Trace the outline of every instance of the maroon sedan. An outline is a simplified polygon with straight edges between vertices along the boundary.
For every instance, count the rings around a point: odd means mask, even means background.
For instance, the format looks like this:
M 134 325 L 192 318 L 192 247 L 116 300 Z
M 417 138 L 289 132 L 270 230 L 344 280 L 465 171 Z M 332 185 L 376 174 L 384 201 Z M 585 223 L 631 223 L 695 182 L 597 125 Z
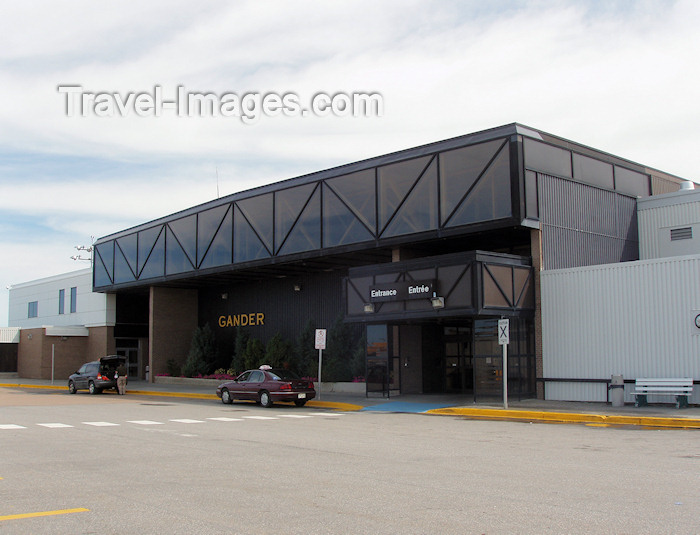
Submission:
M 316 396 L 313 382 L 300 379 L 296 374 L 284 369 L 270 369 L 266 365 L 257 370 L 249 370 L 241 374 L 234 380 L 223 383 L 217 387 L 216 393 L 221 399 L 224 404 L 229 404 L 236 400 L 253 400 L 260 403 L 264 407 L 271 407 L 276 401 L 289 401 L 300 407 Z

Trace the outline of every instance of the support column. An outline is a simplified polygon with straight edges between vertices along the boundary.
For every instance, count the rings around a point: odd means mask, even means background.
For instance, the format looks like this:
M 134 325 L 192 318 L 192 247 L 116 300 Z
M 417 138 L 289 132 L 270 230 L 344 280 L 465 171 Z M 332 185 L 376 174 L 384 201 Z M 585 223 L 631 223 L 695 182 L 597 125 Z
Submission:
M 542 238 L 540 229 L 531 229 L 530 233 L 531 241 L 531 254 L 533 266 L 533 271 L 535 287 L 535 316 L 534 320 L 535 336 L 536 366 L 536 378 L 543 378 L 542 326 L 541 295 L 540 273 L 543 268 L 542 251 Z M 537 399 L 544 399 L 544 383 L 538 381 L 536 385 L 537 387 Z
M 158 374 L 167 372 L 167 361 L 173 359 L 180 367 L 185 363 L 189 350 L 193 334 L 198 325 L 198 291 L 193 289 L 184 289 L 151 287 L 149 303 L 149 382 L 154 382 L 154 377 Z

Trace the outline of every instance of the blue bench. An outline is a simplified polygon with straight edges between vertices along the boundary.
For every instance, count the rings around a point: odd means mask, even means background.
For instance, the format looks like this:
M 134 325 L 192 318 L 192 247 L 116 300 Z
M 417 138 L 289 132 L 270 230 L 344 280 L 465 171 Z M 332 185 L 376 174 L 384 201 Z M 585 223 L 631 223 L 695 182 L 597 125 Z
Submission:
M 675 396 L 677 408 L 687 407 L 689 398 L 692 394 L 693 386 L 693 378 L 642 378 L 635 380 L 635 388 L 634 392 L 635 398 L 635 407 L 648 406 L 647 395 L 664 395 Z

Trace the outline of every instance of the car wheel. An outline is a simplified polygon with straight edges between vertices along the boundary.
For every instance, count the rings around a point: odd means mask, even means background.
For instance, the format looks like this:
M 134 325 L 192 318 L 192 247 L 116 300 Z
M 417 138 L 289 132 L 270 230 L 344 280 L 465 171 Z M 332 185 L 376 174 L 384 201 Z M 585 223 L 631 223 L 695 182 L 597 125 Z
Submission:
M 222 403 L 226 404 L 230 404 L 234 401 L 233 400 L 230 393 L 227 389 L 223 389 L 221 393 L 221 399 Z
M 267 408 L 272 407 L 273 403 L 273 401 L 268 391 L 263 390 L 260 394 L 260 403 L 263 407 Z
M 77 389 L 73 381 L 69 381 L 68 385 L 68 389 L 70 394 L 75 394 L 77 391 Z
M 99 389 L 95 386 L 94 382 L 90 381 L 88 387 L 89 393 L 94 395 L 99 393 Z
M 302 407 L 306 404 L 307 400 L 295 400 L 294 403 L 297 407 Z

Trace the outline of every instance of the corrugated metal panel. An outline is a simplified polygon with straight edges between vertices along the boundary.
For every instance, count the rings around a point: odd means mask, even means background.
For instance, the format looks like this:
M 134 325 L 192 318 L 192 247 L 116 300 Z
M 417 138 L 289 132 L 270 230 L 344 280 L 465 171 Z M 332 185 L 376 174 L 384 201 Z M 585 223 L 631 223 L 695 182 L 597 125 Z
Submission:
M 4 327 L 0 329 L 0 343 L 18 343 L 20 340 L 20 328 L 9 327 L 9 328 Z
M 636 200 L 630 197 L 584 184 L 547 175 L 538 174 L 538 184 L 544 265 L 544 269 L 557 269 L 631 260 L 638 259 L 636 211 Z
M 700 381 L 700 331 L 694 327 L 695 310 L 700 310 L 700 255 L 693 256 L 541 272 L 542 320 L 543 324 L 543 377 L 550 378 L 608 379 L 614 374 L 622 374 L 627 380 L 642 377 L 690 377 Z M 604 401 L 606 390 L 599 385 L 548 383 L 545 390 L 548 399 Z M 700 402 L 700 388 L 695 387 L 693 402 Z M 631 394 L 627 391 L 627 401 L 633 401 Z
M 651 208 L 639 209 L 640 245 L 640 259 L 660 258 L 661 254 L 661 247 L 658 230 L 663 228 L 681 226 L 700 222 L 700 203 L 681 203 Z

